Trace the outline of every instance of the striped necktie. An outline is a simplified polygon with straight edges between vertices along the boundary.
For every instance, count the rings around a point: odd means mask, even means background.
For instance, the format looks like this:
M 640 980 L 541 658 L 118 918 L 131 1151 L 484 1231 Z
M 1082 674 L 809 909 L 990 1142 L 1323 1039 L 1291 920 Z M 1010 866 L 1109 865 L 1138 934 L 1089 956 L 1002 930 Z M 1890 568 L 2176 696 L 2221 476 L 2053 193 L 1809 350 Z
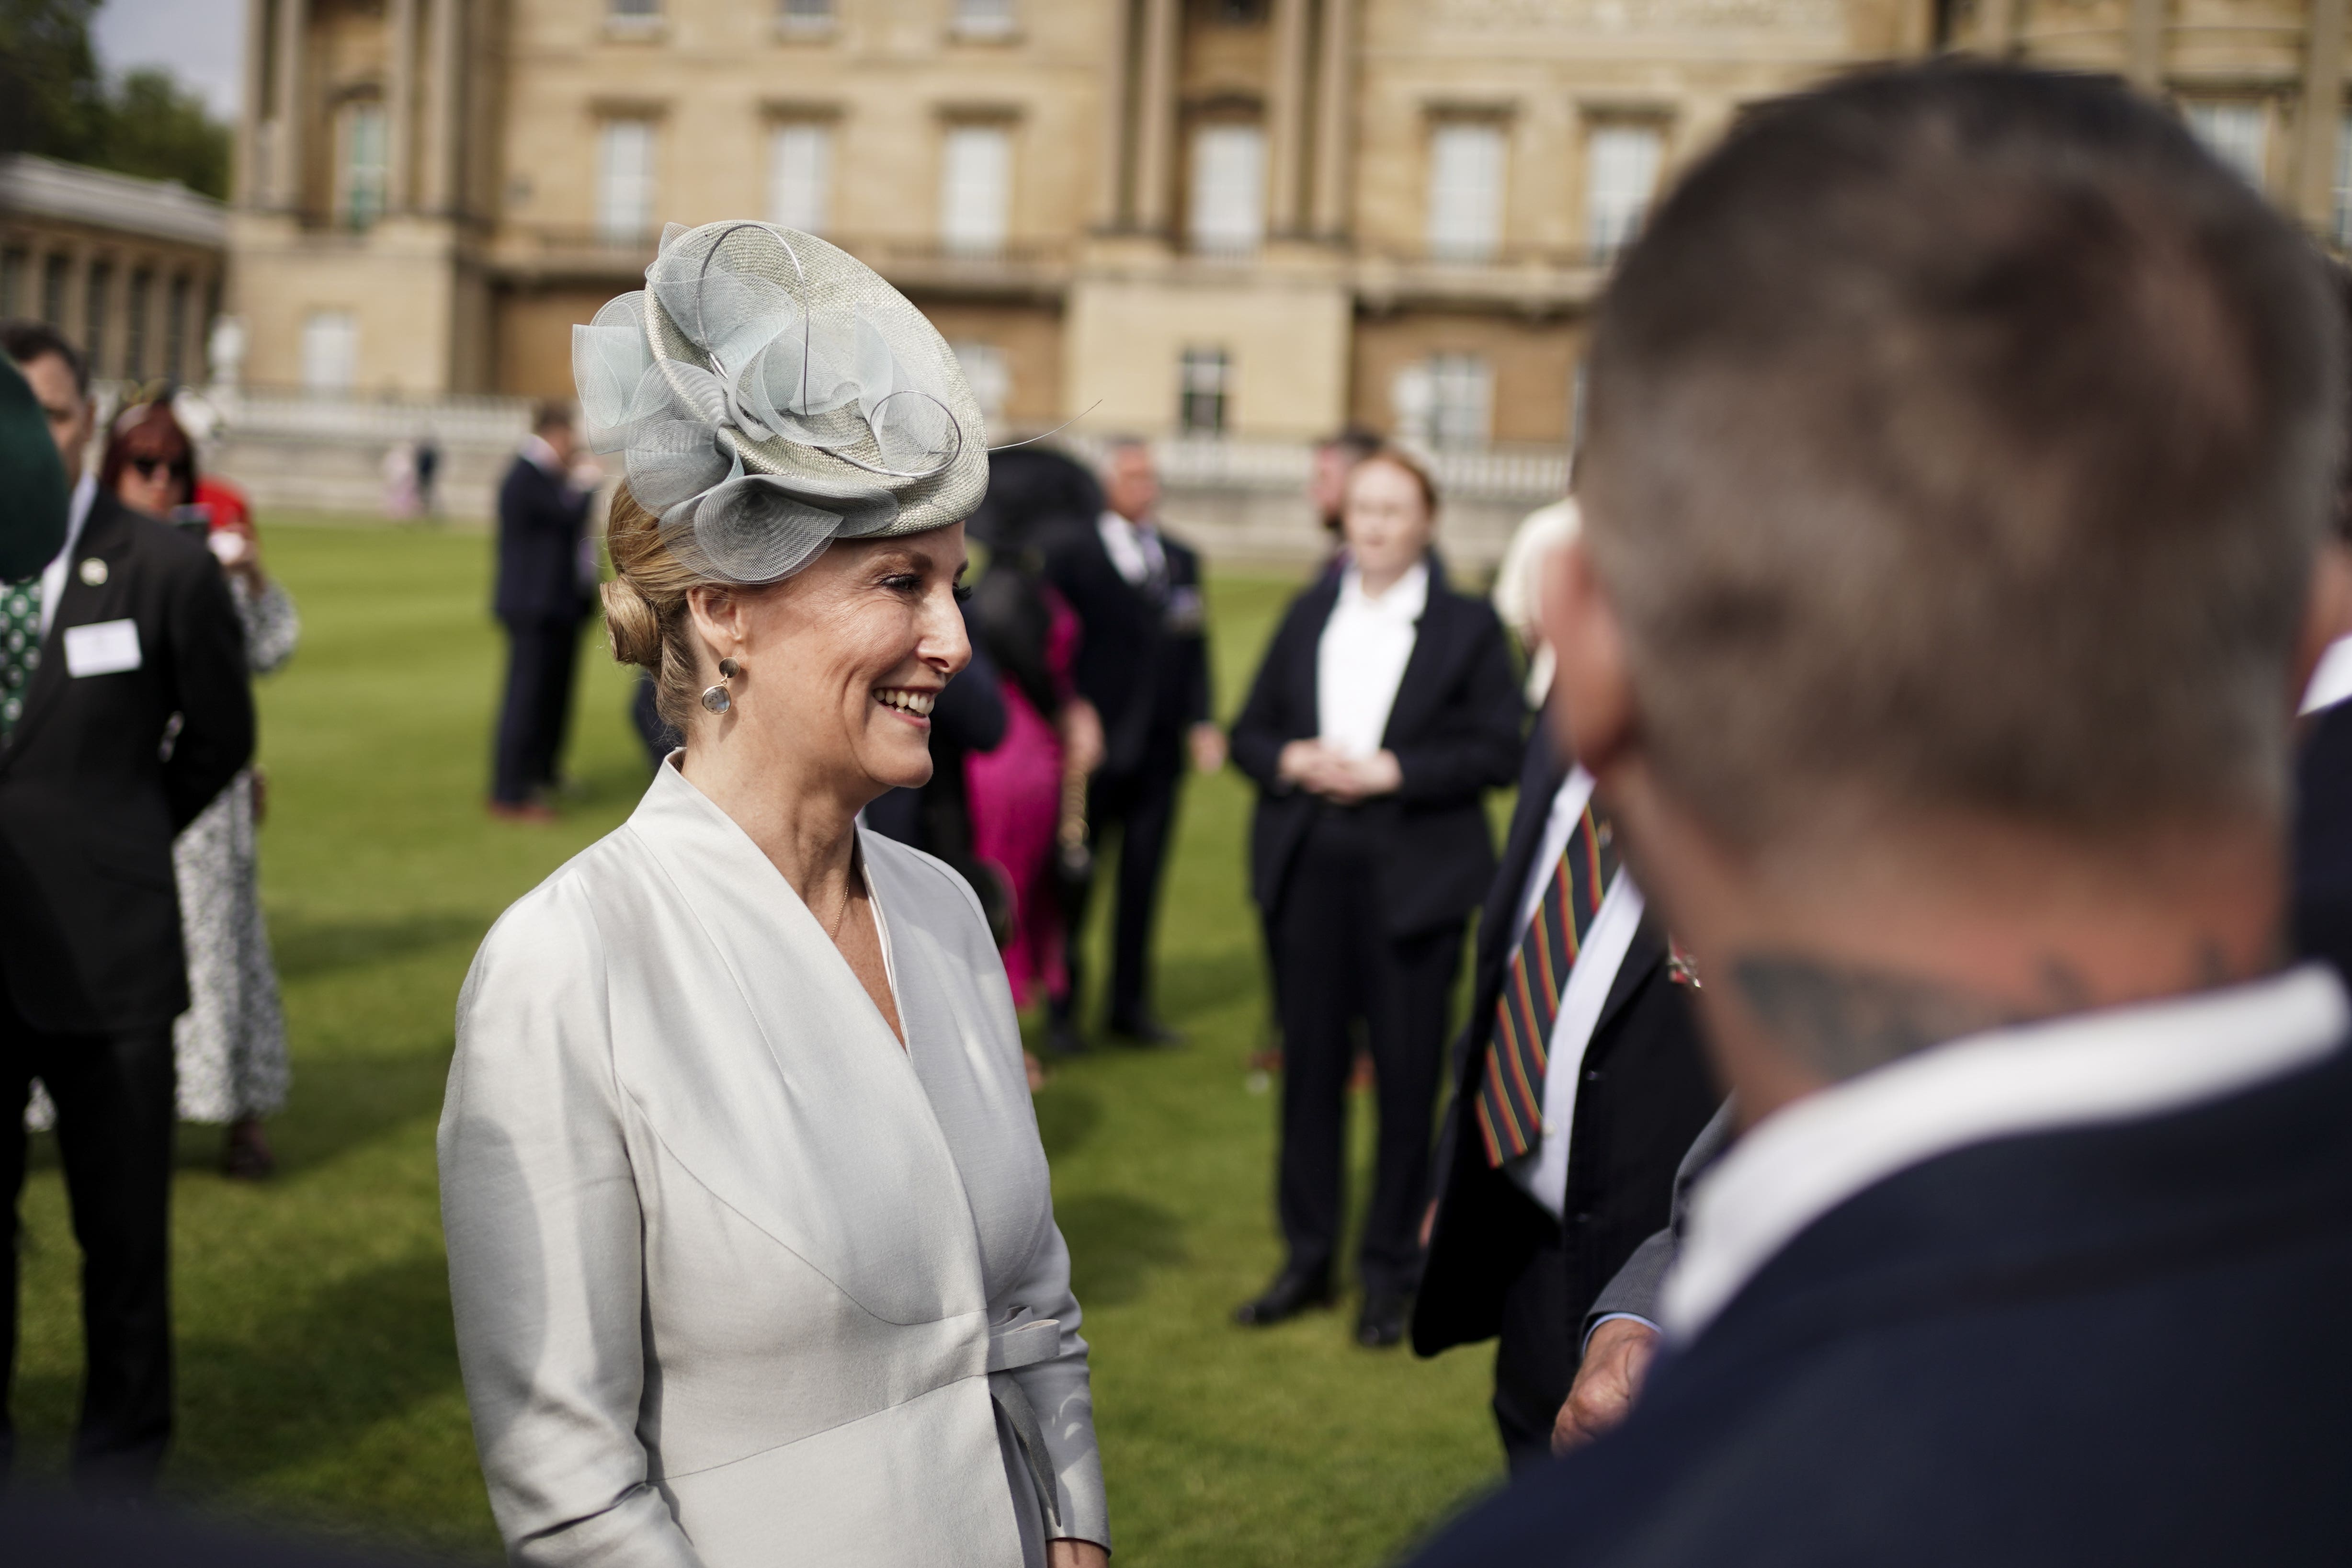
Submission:
M 1612 830 L 1588 804 L 1557 865 L 1507 972 L 1487 1049 L 1475 1115 L 1488 1160 L 1495 1166 L 1526 1153 L 1540 1141 L 1549 1045 L 1566 984 L 1618 866 Z
M 43 597 L 42 580 L 37 576 L 22 583 L 0 583 L 0 743 L 5 743 L 21 715 L 24 702 L 40 656 L 40 615 Z

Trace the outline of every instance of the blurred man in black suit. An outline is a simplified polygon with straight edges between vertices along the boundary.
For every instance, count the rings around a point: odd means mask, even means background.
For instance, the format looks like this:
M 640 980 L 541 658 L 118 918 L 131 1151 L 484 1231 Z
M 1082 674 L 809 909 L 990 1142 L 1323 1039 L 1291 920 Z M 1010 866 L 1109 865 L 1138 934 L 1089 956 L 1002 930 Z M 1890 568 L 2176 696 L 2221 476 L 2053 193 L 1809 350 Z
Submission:
M 1150 1005 L 1150 953 L 1160 879 L 1187 760 L 1205 773 L 1223 766 L 1224 736 L 1210 721 L 1211 694 L 1199 557 L 1155 521 L 1160 489 L 1150 449 L 1139 440 L 1114 443 L 1105 468 L 1106 509 L 1096 521 L 1059 528 L 1046 542 L 1046 575 L 1079 617 L 1083 630 L 1076 684 L 1101 716 L 1108 754 L 1088 792 L 1088 823 L 1097 838 L 1114 827 L 1120 837 L 1108 1027 L 1139 1044 L 1171 1044 L 1177 1039 Z M 1072 931 L 1083 929 L 1084 909 L 1070 911 Z M 1074 942 L 1072 1005 L 1077 994 Z
M 520 820 L 545 820 L 552 814 L 545 797 L 555 783 L 568 724 L 581 625 L 589 614 L 595 574 L 583 532 L 592 495 L 572 484 L 570 472 L 576 450 L 572 412 L 562 404 L 546 404 L 535 414 L 534 427 L 504 479 L 499 496 L 497 581 L 494 608 L 510 643 L 508 679 L 497 732 L 491 807 L 495 815 Z
M 34 577 L 0 584 L 0 1178 L 10 1202 L 9 1240 L 0 1262 L 0 1352 L 13 1364 L 16 1305 L 16 1202 L 26 1171 L 25 1103 L 37 1076 L 51 1094 L 76 1236 L 84 1252 L 83 1309 L 88 1369 L 74 1457 L 77 1478 L 93 1486 L 142 1490 L 152 1486 L 172 1428 L 168 1207 L 175 1103 L 172 1024 L 188 999 L 172 842 L 251 757 L 255 728 L 241 627 L 218 563 L 201 540 L 123 508 L 81 470 L 93 419 L 80 357 L 48 328 L 21 321 L 0 328 L 0 345 L 22 368 L 45 412 L 73 491 L 65 547 Z M 12 1444 L 0 1418 L 0 1465 Z

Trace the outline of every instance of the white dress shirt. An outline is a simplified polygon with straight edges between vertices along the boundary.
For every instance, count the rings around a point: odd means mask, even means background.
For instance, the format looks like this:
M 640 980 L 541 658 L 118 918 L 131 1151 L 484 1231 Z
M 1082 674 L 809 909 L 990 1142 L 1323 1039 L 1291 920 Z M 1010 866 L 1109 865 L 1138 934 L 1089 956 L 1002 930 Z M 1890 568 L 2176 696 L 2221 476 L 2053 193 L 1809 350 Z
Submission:
M 1662 1313 L 1669 1338 L 1685 1343 L 1701 1332 L 1768 1262 L 1820 1217 L 1877 1183 L 1947 1152 L 2003 1137 L 2146 1118 L 2185 1109 L 2315 1065 L 2339 1048 L 2352 1016 L 2342 984 L 2327 966 L 2310 963 L 2276 976 L 2227 989 L 1985 1032 L 1931 1047 L 1789 1104 L 1748 1129 L 1693 1189 L 1682 1251 L 1663 1289 Z
M 1364 592 L 1359 570 L 1351 563 L 1342 574 L 1338 598 L 1318 642 L 1317 680 L 1318 738 L 1339 753 L 1357 760 L 1378 753 L 1402 679 L 1416 641 L 1419 620 L 1427 605 L 1428 574 L 1426 564 L 1419 563 L 1376 598 Z
M 1613 877 L 1564 986 L 1548 1047 L 1540 1142 L 1504 1167 L 1512 1180 L 1557 1218 L 1564 1215 L 1570 1143 L 1583 1055 L 1638 928 L 1644 906 L 1643 893 L 1622 866 Z M 1530 867 L 1513 929 L 1514 950 L 1522 941 L 1594 790 L 1595 779 L 1580 766 L 1573 766 L 1554 797 L 1543 837 Z
M 68 579 L 68 569 L 96 494 L 96 478 L 86 470 L 71 491 L 66 536 L 60 550 L 41 573 L 42 596 L 39 625 L 41 636 L 46 639 Z
M 1148 522 L 1135 523 L 1116 511 L 1106 510 L 1098 519 L 1097 531 L 1115 568 L 1130 585 L 1141 587 L 1155 572 L 1165 573 L 1165 553 L 1156 528 Z
M 2352 637 L 2338 638 L 2327 647 L 2315 668 L 2300 707 L 2300 712 L 2308 713 L 2352 698 Z

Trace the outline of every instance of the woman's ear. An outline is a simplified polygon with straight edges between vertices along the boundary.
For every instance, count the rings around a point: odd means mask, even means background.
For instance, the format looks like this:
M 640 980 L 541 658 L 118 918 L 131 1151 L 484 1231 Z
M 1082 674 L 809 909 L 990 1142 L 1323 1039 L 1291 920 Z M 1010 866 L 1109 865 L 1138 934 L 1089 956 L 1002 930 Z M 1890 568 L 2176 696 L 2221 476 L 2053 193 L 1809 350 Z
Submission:
M 730 657 L 743 640 L 743 605 L 741 598 L 724 584 L 698 584 L 688 590 L 687 601 L 688 611 L 700 642 L 709 653 L 708 665 L 714 668 L 720 658 Z
M 1556 736 L 1569 753 L 1598 777 L 1630 749 L 1635 733 L 1635 708 L 1621 622 L 1593 564 L 1583 536 L 1578 535 L 1555 547 L 1544 567 L 1538 621 L 1557 663 L 1547 712 Z

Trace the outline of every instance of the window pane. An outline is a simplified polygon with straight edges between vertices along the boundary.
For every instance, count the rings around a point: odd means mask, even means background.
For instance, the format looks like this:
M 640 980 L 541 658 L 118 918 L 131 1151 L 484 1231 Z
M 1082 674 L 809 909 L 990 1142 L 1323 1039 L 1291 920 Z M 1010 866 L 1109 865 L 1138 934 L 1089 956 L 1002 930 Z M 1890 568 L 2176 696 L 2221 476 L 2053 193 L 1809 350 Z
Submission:
M 599 136 L 595 227 L 608 244 L 638 244 L 651 231 L 654 205 L 655 127 L 647 121 L 607 121 Z
M 1013 0 L 956 0 L 953 27 L 960 33 L 983 35 L 999 35 L 1012 32 L 1015 24 Z
M 1002 250 L 1006 235 L 1009 186 L 1010 137 L 1004 130 L 992 127 L 957 127 L 949 132 L 944 148 L 940 221 L 941 237 L 950 249 L 983 254 Z
M 0 254 L 0 317 L 13 317 L 30 314 L 24 298 L 29 265 L 28 251 L 15 247 Z
M 188 317 L 192 281 L 186 275 L 173 278 L 169 291 L 164 340 L 164 375 L 175 382 L 184 380 L 184 364 L 189 328 Z M 218 283 L 216 279 L 213 286 L 215 310 L 211 313 L 216 314 Z M 352 353 L 355 356 L 356 325 L 352 328 Z
M 1180 363 L 1180 394 L 1179 424 L 1182 432 L 1195 435 L 1219 435 L 1224 430 L 1231 370 L 1228 356 L 1222 348 L 1192 348 L 1183 350 Z
M 149 316 L 154 275 L 148 269 L 139 269 L 131 275 L 126 303 L 123 374 L 133 379 L 143 379 L 150 372 Z
M 1662 135 L 1655 127 L 1627 125 L 1593 127 L 1588 137 L 1587 205 L 1588 243 L 1596 259 L 1607 260 L 1637 233 L 1654 191 L 1661 157 Z
M 65 328 L 65 296 L 71 268 L 69 258 L 62 254 L 52 254 L 45 260 L 42 291 L 41 318 L 46 324 L 61 331 Z
M 822 125 L 798 124 L 777 127 L 772 137 L 771 159 L 770 220 L 786 227 L 812 234 L 824 234 L 828 223 L 832 132 Z
M 608 15 L 615 19 L 636 20 L 656 17 L 660 15 L 660 0 L 609 0 Z
M 1436 126 L 1431 142 L 1428 239 L 1432 253 L 1447 258 L 1475 260 L 1492 256 L 1500 240 L 1505 151 L 1503 128 L 1488 124 L 1454 123 Z
M 343 152 L 341 208 L 346 223 L 362 229 L 372 225 L 384 212 L 388 185 L 388 136 L 386 117 L 380 104 L 352 104 L 343 114 Z
M 85 288 L 85 328 L 82 345 L 85 360 L 92 375 L 107 374 L 107 353 L 110 343 L 108 331 L 113 280 L 113 268 L 110 264 L 100 263 L 92 266 L 87 275 Z
M 1392 407 L 1400 432 L 1426 445 L 1445 449 L 1475 448 L 1486 444 L 1490 430 L 1491 377 L 1486 362 L 1478 355 L 1441 353 L 1402 370 L 1392 384 Z
M 1263 237 L 1265 223 L 1264 178 L 1265 170 L 1264 138 L 1258 127 L 1248 125 L 1225 124 L 1202 127 L 1194 134 L 1190 210 L 1191 242 L 1197 250 L 1241 254 L 1256 249 Z
M 2266 121 L 2261 105 L 2247 103 L 2203 102 L 2188 104 L 2185 116 L 2191 130 L 2221 162 L 2259 189 L 2263 184 L 2266 145 Z
M 833 0 L 782 0 L 781 15 L 787 24 L 806 26 L 830 23 L 833 16 Z
M 980 406 L 984 420 L 993 424 L 1001 420 L 1010 392 L 1010 371 L 1003 352 L 995 344 L 972 341 L 958 341 L 950 345 Z
M 356 381 L 356 320 L 349 311 L 329 310 L 312 312 L 304 321 L 300 342 L 302 378 L 306 389 L 320 392 L 347 391 Z

